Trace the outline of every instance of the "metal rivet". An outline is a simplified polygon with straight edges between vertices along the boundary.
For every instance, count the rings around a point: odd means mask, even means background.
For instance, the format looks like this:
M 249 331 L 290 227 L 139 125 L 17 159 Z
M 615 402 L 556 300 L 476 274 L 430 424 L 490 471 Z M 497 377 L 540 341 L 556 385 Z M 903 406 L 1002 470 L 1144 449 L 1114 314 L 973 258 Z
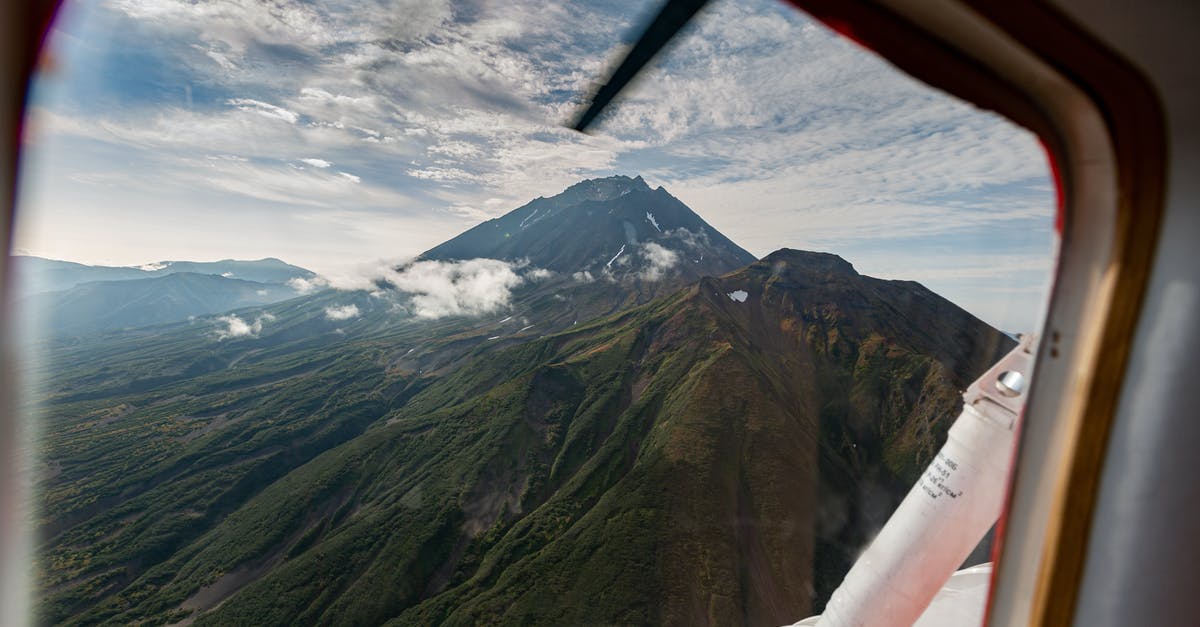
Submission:
M 996 389 L 1004 396 L 1009 397 L 1014 397 L 1019 395 L 1024 391 L 1025 383 L 1025 378 L 1019 371 L 1006 371 L 1000 375 L 995 384 Z

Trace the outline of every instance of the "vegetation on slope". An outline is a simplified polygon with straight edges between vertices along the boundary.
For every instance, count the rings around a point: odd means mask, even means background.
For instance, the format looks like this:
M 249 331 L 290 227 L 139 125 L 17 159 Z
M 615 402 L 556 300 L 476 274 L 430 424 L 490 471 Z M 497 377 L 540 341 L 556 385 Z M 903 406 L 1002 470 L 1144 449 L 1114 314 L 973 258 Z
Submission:
M 92 506 L 98 513 L 64 531 L 49 554 L 47 619 L 70 623 L 169 622 L 191 617 L 199 624 L 587 624 L 591 623 L 780 624 L 818 610 L 851 561 L 935 451 L 960 403 L 958 392 L 1012 342 L 919 285 L 862 278 L 836 256 L 782 251 L 722 279 L 707 279 L 673 296 L 524 343 L 476 343 L 462 366 L 432 379 L 398 366 L 396 343 L 415 331 L 367 334 L 339 345 L 263 349 L 228 367 L 132 396 L 121 387 L 60 399 L 59 411 L 89 417 L 75 455 L 90 449 L 128 456 L 136 465 L 63 457 L 62 469 L 108 468 L 109 475 L 55 482 L 48 501 L 54 520 Z M 176 351 L 150 342 L 145 352 Z

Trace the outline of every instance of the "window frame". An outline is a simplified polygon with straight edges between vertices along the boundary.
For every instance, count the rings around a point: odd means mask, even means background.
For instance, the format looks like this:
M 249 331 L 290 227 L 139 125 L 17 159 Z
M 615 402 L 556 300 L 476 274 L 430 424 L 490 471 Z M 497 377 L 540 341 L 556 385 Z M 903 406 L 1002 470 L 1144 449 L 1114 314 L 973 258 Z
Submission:
M 1099 493 L 1101 473 L 1154 256 L 1165 199 L 1166 141 L 1163 108 L 1148 80 L 1135 68 L 1046 3 L 1029 0 L 992 1 L 986 0 L 789 0 L 824 23 L 873 50 L 922 81 L 1005 116 L 1035 133 L 1045 145 L 1058 186 L 1059 208 L 1055 226 L 1060 236 L 1060 252 L 1005 508 L 993 554 L 997 561 L 989 603 L 987 624 L 1059 626 L 1073 623 L 1086 563 L 1088 539 Z

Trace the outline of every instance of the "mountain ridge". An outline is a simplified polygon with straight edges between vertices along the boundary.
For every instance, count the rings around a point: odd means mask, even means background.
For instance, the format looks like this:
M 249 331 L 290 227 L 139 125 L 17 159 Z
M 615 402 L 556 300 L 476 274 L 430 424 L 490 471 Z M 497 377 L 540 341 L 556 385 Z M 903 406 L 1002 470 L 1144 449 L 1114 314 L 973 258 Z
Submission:
M 316 274 L 306 269 L 292 265 L 274 257 L 252 260 L 225 259 L 211 262 L 197 261 L 161 261 L 135 266 L 115 266 L 93 265 L 28 255 L 17 255 L 13 257 L 15 282 L 20 292 L 25 295 L 66 290 L 87 282 L 130 280 L 154 278 L 180 272 L 217 275 L 265 283 L 284 283 L 293 278 L 312 278 Z
M 30 296 L 22 306 L 31 308 L 44 321 L 47 332 L 56 335 L 64 335 L 140 327 L 182 321 L 192 317 L 226 312 L 245 307 L 269 304 L 296 297 L 298 292 L 285 285 L 256 282 L 216 275 L 181 271 L 148 278 L 107 281 L 89 281 L 65 290 Z
M 784 249 L 721 272 L 679 272 L 648 281 L 641 256 L 604 274 L 615 242 L 639 248 L 650 241 L 684 258 L 687 244 L 667 237 L 669 194 L 626 177 L 576 188 L 557 210 L 552 196 L 496 219 L 543 248 L 531 257 L 561 261 L 554 275 L 515 292 L 510 308 L 479 317 L 453 316 L 435 320 L 399 316 L 387 292 L 325 292 L 241 311 L 242 334 L 220 336 L 215 318 L 125 334 L 79 338 L 54 346 L 63 368 L 47 386 L 44 500 L 38 513 L 46 547 L 40 618 L 63 625 L 195 621 L 195 625 L 329 623 L 396 624 L 783 624 L 814 612 L 935 451 L 961 402 L 959 391 L 1013 343 L 971 315 L 915 283 L 867 278 L 837 255 Z M 543 244 L 565 230 L 521 223 L 538 207 L 606 220 L 596 246 L 572 257 Z M 726 248 L 713 263 L 729 266 L 738 254 Z M 700 225 L 679 226 L 698 240 Z M 595 269 L 590 281 L 572 276 Z
M 862 276 L 837 256 L 781 250 L 737 272 L 705 279 L 665 297 L 539 338 L 479 353 L 458 369 L 430 380 L 400 405 L 380 406 L 365 429 L 265 486 L 231 514 L 84 616 L 90 621 L 123 622 L 200 613 L 195 624 L 350 621 L 400 624 L 540 623 L 782 624 L 815 610 L 827 591 L 936 449 L 960 401 L 957 391 L 1007 347 L 1005 338 L 947 302 L 948 326 L 965 326 L 965 347 L 917 330 L 928 322 L 914 314 L 930 305 L 906 286 Z M 849 495 L 874 494 L 870 511 Z M 359 375 L 359 385 L 382 386 L 375 375 Z

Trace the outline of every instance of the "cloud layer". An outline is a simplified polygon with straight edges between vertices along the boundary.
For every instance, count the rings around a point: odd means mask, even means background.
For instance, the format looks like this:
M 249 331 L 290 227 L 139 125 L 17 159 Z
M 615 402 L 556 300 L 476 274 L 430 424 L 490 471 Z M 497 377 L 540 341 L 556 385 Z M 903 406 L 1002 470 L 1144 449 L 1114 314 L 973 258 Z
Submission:
M 717 1 L 604 117 L 592 136 L 564 129 L 584 94 L 627 45 L 628 35 L 656 5 L 652 1 L 546 3 L 521 0 L 500 3 L 400 0 L 373 2 L 107 0 L 78 7 L 79 19 L 58 24 L 59 73 L 44 80 L 34 99 L 27 201 L 37 215 L 19 235 L 18 246 L 37 252 L 86 251 L 94 257 L 136 253 L 139 258 L 280 256 L 330 275 L 365 258 L 414 256 L 476 223 L 589 176 L 639 172 L 684 200 L 718 229 L 759 256 L 783 246 L 856 254 L 892 250 L 885 264 L 858 264 L 864 272 L 954 264 L 971 250 L 1041 263 L 1048 259 L 1053 195 L 1044 158 L 1034 137 L 997 117 L 923 86 L 861 49 L 774 0 Z
M 462 315 L 478 315 L 494 312 L 510 306 L 512 289 L 524 282 L 511 263 L 493 259 L 474 259 L 458 262 L 420 261 L 409 264 L 396 271 L 391 271 L 382 278 L 391 286 L 411 296 L 410 307 L 412 314 L 420 318 L 433 318 Z

